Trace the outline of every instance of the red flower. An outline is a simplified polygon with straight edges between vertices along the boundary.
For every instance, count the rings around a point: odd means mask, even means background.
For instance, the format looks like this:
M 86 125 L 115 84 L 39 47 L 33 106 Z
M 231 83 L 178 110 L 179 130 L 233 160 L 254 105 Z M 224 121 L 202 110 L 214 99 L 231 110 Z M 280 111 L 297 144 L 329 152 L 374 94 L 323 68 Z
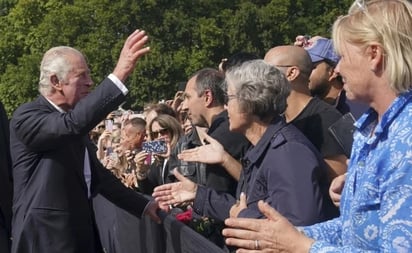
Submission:
M 177 220 L 186 224 L 188 224 L 192 219 L 192 209 L 188 209 L 187 211 L 180 213 L 175 216 Z

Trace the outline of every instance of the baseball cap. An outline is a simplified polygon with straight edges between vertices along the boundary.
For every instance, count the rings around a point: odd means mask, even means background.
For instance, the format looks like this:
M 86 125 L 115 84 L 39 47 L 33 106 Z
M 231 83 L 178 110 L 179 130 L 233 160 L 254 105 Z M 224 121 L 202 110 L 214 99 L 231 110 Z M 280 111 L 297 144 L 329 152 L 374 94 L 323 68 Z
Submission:
M 338 62 L 340 58 L 335 52 L 334 49 L 333 44 L 331 39 L 323 38 L 319 38 L 316 40 L 312 41 L 312 42 L 309 46 L 305 47 L 307 51 L 311 58 L 312 62 L 326 61 L 330 61 L 336 65 Z

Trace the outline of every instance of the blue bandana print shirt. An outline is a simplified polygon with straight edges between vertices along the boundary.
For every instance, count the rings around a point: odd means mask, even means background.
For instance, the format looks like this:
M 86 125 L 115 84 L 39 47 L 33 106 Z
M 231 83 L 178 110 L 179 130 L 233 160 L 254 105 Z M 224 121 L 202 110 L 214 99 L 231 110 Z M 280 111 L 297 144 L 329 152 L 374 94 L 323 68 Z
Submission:
M 379 124 L 377 113 L 370 108 L 355 124 L 357 130 L 354 136 L 354 142 L 345 185 L 341 198 L 340 217 L 326 222 L 303 228 L 303 233 L 317 241 L 312 246 L 310 252 L 412 252 L 412 101 L 412 90 L 398 96 L 383 116 Z

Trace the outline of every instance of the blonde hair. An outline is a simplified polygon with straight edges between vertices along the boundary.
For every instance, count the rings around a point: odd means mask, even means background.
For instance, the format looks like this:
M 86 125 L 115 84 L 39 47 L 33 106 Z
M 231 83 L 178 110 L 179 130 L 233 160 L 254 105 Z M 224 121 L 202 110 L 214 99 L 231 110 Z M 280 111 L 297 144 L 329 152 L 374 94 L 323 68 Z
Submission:
M 391 88 L 397 94 L 407 91 L 412 88 L 412 4 L 406 0 L 367 0 L 363 1 L 357 0 L 352 4 L 347 15 L 338 18 L 333 25 L 332 37 L 337 54 L 341 54 L 343 41 L 356 45 L 365 50 L 372 44 L 379 44 L 383 51 L 384 55 L 384 59 L 383 66 Z

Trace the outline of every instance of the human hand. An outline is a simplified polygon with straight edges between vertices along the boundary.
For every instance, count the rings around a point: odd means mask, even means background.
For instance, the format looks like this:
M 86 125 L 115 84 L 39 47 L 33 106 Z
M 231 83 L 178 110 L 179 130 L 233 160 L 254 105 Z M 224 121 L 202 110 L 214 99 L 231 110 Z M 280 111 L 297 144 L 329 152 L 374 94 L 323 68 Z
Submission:
M 178 156 L 179 159 L 184 161 L 191 162 L 198 162 L 210 164 L 222 164 L 224 161 L 224 157 L 225 151 L 223 147 L 219 142 L 208 135 L 204 133 L 204 139 L 210 144 L 208 144 L 191 149 L 183 150 Z
M 157 213 L 158 208 L 159 210 L 159 204 L 154 201 L 150 201 L 148 204 L 148 205 L 145 210 L 144 214 L 149 216 L 153 221 L 159 224 L 161 224 L 161 220 Z
M 122 178 L 123 178 L 122 181 L 125 186 L 129 188 L 133 188 L 137 186 L 137 179 L 135 174 L 133 173 L 123 173 Z
M 247 203 L 246 196 L 243 192 L 240 194 L 240 198 L 238 202 L 232 206 L 229 213 L 231 218 L 236 218 L 243 209 L 247 208 Z
M 305 47 L 309 46 L 310 44 L 310 36 L 306 35 L 298 35 L 295 39 L 294 46 Z
M 133 161 L 136 163 L 136 167 L 139 169 L 143 169 L 144 165 L 150 165 L 150 163 L 146 164 L 145 163 L 145 162 L 149 155 L 150 154 L 145 151 L 140 151 L 142 152 L 137 153 L 134 157 Z M 140 172 L 144 172 L 146 171 L 142 171 Z M 147 169 L 146 167 L 145 169 Z
M 155 188 L 152 195 L 155 199 L 160 205 L 173 205 L 180 204 L 184 202 L 191 201 L 195 199 L 197 188 L 197 184 L 191 181 L 178 172 L 176 168 L 173 171 L 174 176 L 180 181 L 178 182 L 161 185 Z
M 150 51 L 150 47 L 144 47 L 146 42 L 148 41 L 148 37 L 145 32 L 146 31 L 140 30 L 135 30 L 126 40 L 120 54 L 119 59 L 113 73 L 120 81 L 124 82 L 133 70 L 135 66 L 138 59 Z
M 177 91 L 175 94 L 174 99 L 172 101 L 170 106 L 177 112 L 179 112 L 178 108 L 180 108 L 178 107 L 182 104 L 183 100 L 183 97 L 184 91 Z
M 300 232 L 284 217 L 266 203 L 260 200 L 258 204 L 259 209 L 268 219 L 235 218 L 230 218 L 225 220 L 225 224 L 229 227 L 223 230 L 222 233 L 226 238 L 226 244 L 232 246 L 239 247 L 238 253 L 247 252 L 309 252 L 310 247 L 314 240 L 310 239 Z
M 334 178 L 330 186 L 329 190 L 329 194 L 334 205 L 338 207 L 340 206 L 341 193 L 342 193 L 344 186 L 346 178 L 346 174 L 342 174 Z

